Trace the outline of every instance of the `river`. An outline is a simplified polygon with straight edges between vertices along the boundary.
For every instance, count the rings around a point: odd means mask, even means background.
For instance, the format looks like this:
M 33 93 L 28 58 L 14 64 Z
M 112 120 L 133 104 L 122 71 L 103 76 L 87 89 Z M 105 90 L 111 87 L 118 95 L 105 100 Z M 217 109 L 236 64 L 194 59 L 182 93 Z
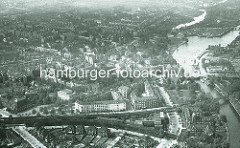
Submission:
M 222 47 L 224 47 L 231 43 L 239 34 L 239 31 L 237 30 L 233 30 L 221 37 L 217 37 L 211 38 L 194 36 L 188 37 L 188 43 L 182 45 L 173 53 L 173 57 L 185 70 L 189 72 L 193 70 L 192 63 L 193 65 L 193 61 L 207 49 L 209 45 L 217 45 L 221 44 Z
M 227 119 L 228 128 L 229 134 L 228 134 L 229 136 L 230 148 L 240 148 L 240 139 L 239 135 L 240 131 L 240 119 L 234 110 L 229 103 L 225 103 L 221 105 L 220 109 L 220 113 L 221 115 L 225 115 Z M 200 84 L 202 91 L 203 91 L 207 94 L 214 98 L 219 98 L 220 94 L 215 90 L 210 88 L 209 86 L 204 83 L 203 83 L 200 81 L 197 82 Z
M 225 47 L 233 41 L 239 34 L 239 30 L 233 30 L 226 34 L 221 37 L 217 37 L 211 38 L 194 36 L 188 37 L 188 43 L 181 45 L 178 49 L 174 51 L 173 56 L 173 57 L 177 62 L 180 66 L 184 68 L 184 70 L 190 72 L 194 70 L 193 66 L 192 65 L 194 60 L 203 53 L 204 53 L 209 45 L 217 45 L 221 44 L 222 47 Z M 221 105 L 220 114 L 225 115 L 226 115 L 228 122 L 230 145 L 231 148 L 240 148 L 240 139 L 239 135 L 240 131 L 240 121 L 238 120 L 238 116 L 233 112 L 235 111 L 231 108 L 230 104 L 226 104 L 222 106 Z M 203 19 L 202 20 L 203 13 L 201 16 L 195 18 L 194 22 L 199 23 L 199 20 L 203 21 L 205 19 L 206 15 L 205 14 Z M 182 24 L 181 24 L 176 27 L 180 27 L 192 25 L 196 24 L 192 22 L 191 22 L 190 23 Z M 201 19 L 197 20 L 195 19 L 197 18 L 201 18 Z
M 229 103 L 227 104 L 225 104 L 221 106 L 220 113 L 221 115 L 225 115 L 227 118 L 228 124 L 229 136 L 230 148 L 240 148 L 240 135 L 239 137 L 240 129 L 240 121 L 239 121 L 237 116 L 233 109 L 232 108 Z
M 206 10 L 200 9 L 201 10 L 198 10 L 203 12 L 202 15 L 198 16 L 199 17 L 194 17 L 194 20 L 190 22 L 183 24 L 181 24 L 175 27 L 175 29 L 179 29 L 191 26 L 195 24 L 199 23 L 204 20 L 207 14 Z

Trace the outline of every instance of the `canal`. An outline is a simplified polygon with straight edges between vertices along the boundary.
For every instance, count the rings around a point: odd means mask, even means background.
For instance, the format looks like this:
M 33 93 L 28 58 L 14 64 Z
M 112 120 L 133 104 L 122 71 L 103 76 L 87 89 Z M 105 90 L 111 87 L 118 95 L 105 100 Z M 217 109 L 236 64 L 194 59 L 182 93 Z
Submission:
M 217 45 L 221 44 L 222 47 L 225 47 L 233 41 L 239 34 L 239 30 L 233 30 L 226 34 L 221 37 L 217 37 L 211 38 L 194 36 L 188 37 L 188 43 L 182 45 L 173 53 L 173 57 L 182 68 L 186 71 L 191 71 L 194 69 L 192 65 L 194 60 L 203 53 L 205 52 L 209 45 Z M 220 113 L 221 115 L 225 115 L 227 118 L 228 123 L 229 137 L 230 147 L 233 148 L 240 148 L 240 122 L 239 118 L 235 113 L 233 109 L 230 104 L 225 104 L 221 106 Z M 184 24 L 180 25 L 178 26 L 184 26 Z M 204 17 L 206 16 L 205 14 Z M 201 20 L 202 21 L 205 19 Z
M 228 124 L 229 136 L 230 148 L 240 148 L 240 122 L 239 118 L 229 103 L 222 105 L 220 110 L 220 114 L 223 115 L 225 115 L 227 118 Z

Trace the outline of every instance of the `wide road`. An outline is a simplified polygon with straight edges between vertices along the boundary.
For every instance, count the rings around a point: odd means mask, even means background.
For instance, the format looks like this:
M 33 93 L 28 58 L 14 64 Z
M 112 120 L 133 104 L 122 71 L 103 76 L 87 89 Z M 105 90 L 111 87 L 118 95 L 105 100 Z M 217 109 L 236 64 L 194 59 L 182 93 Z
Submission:
M 21 126 L 17 126 L 19 127 L 12 127 L 11 129 L 24 139 L 26 141 L 34 148 L 46 148 L 46 146 L 45 146 L 40 142 L 32 135 L 27 131 L 26 131 L 25 127 Z
M 0 123 L 9 124 L 7 125 L 16 124 L 31 124 L 42 121 L 52 122 L 52 120 L 58 121 L 59 122 L 69 120 L 71 119 L 73 122 L 79 119 L 84 120 L 94 119 L 97 117 L 118 117 L 116 116 L 123 117 L 127 117 L 132 115 L 143 114 L 149 113 L 157 111 L 165 111 L 167 110 L 172 111 L 179 107 L 181 105 L 174 107 L 164 107 L 149 109 L 133 111 L 118 112 L 104 113 L 105 112 L 99 113 L 83 113 L 77 114 L 70 116 L 71 115 L 59 116 L 42 116 L 20 117 L 4 118 L 0 118 Z
M 11 129 L 15 132 L 31 145 L 32 147 L 37 148 L 46 148 L 46 146 L 45 146 L 32 135 L 27 131 L 26 130 L 24 126 L 20 126 L 12 125 Z M 17 118 L 18 116 L 14 114 L 10 113 L 9 112 L 2 109 L 0 109 L 0 115 L 6 119 L 6 120 L 10 120 L 11 122 L 11 118 L 8 117 L 12 116 L 12 118 Z M 5 120 L 0 118 L 1 119 L 0 123 L 4 121 Z

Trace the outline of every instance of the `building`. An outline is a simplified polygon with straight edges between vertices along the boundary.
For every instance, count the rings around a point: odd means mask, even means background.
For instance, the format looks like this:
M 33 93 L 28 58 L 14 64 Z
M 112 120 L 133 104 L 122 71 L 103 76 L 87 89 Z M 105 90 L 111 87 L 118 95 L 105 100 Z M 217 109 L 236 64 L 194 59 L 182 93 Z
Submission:
M 76 127 L 72 125 L 69 125 L 71 126 L 67 126 L 65 129 L 65 132 L 68 134 L 74 134 L 76 130 Z
M 225 134 L 227 130 L 226 131 L 226 126 L 224 125 L 218 125 L 211 122 L 195 122 L 191 124 L 187 127 L 188 134 L 191 136 L 196 136 L 198 134 L 203 133 L 209 136 L 219 135 L 223 135 Z
M 58 98 L 62 100 L 70 100 L 72 97 L 74 93 L 73 94 L 72 90 L 66 89 L 59 91 L 57 93 Z
M 121 97 L 120 93 L 113 91 L 111 91 L 111 93 L 113 100 L 121 100 L 122 99 L 122 95 Z
M 97 135 L 97 128 L 94 126 L 89 126 L 87 129 L 87 134 L 90 135 L 94 136 Z
M 95 59 L 96 61 L 96 56 L 94 52 L 89 51 L 84 53 L 85 59 L 90 65 L 94 65 Z
M 137 110 L 152 108 L 156 108 L 160 106 L 161 104 L 161 100 L 155 96 L 154 92 L 153 91 L 151 86 L 148 81 L 145 81 L 144 84 L 144 89 L 146 89 L 142 92 L 141 88 L 135 90 L 130 93 L 130 101 L 136 111 Z
M 24 98 L 19 98 L 21 99 L 16 99 L 15 102 L 16 103 L 15 106 L 15 111 L 19 112 L 24 111 L 34 106 L 34 103 L 28 99 Z
M 217 45 L 209 45 L 207 50 L 211 51 L 214 55 L 218 55 L 223 54 L 228 51 L 230 51 L 228 49 L 221 46 L 221 44 Z
M 146 96 L 154 96 L 154 94 L 151 86 L 149 82 L 147 81 L 144 82 L 145 88 Z
M 86 133 L 85 127 L 81 125 L 77 125 L 79 126 L 76 126 L 75 134 L 78 135 L 85 135 Z
M 153 113 L 151 117 L 146 120 L 142 121 L 143 125 L 144 126 L 151 127 L 155 127 L 155 129 L 161 130 L 165 129 L 163 128 L 168 126 L 167 125 L 168 121 L 164 121 L 169 119 L 165 119 L 168 117 L 165 117 L 165 113 L 163 112 L 159 112 L 161 113 Z
M 7 99 L 2 99 L 2 102 L 3 106 L 14 112 L 21 112 L 27 110 L 35 105 L 32 100 L 31 101 L 29 97 L 29 99 L 24 97 L 20 98 L 11 99 L 11 101 L 7 101 Z
M 185 126 L 189 126 L 191 122 L 191 117 L 190 110 L 187 108 L 185 108 L 183 109 L 184 117 Z
M 135 96 L 137 95 L 133 92 L 130 97 L 131 97 L 130 99 L 132 104 L 134 108 L 134 109 L 138 110 L 152 108 L 156 108 L 160 106 L 161 104 L 160 100 L 155 96 L 149 97 L 141 97 Z
M 204 133 L 202 132 L 209 134 L 207 135 L 212 135 L 213 133 L 212 127 L 211 129 L 209 126 L 211 123 L 205 122 L 197 122 L 199 123 L 190 124 L 188 127 L 188 134 L 191 136 L 195 136 L 200 133 Z M 205 131 L 206 128 L 206 133 Z
M 99 92 L 100 88 L 100 87 L 99 83 L 92 83 L 94 84 L 89 84 L 88 87 L 88 91 L 91 92 L 95 93 L 95 94 Z
M 228 70 L 228 68 L 227 67 L 219 66 L 213 66 L 211 65 L 206 68 L 207 72 L 211 73 L 215 73 L 222 72 Z
M 120 86 L 118 89 L 118 91 L 122 96 L 123 99 L 127 99 L 128 97 L 128 93 L 129 95 L 130 88 L 126 86 Z
M 109 137 L 110 135 L 110 130 L 109 129 L 105 127 L 102 127 L 98 129 L 98 135 L 101 137 Z
M 113 111 L 122 111 L 126 110 L 126 102 L 123 100 L 108 100 L 106 101 L 101 101 L 87 102 L 83 102 L 79 101 L 75 102 L 73 107 L 76 113 L 77 112 L 96 112 Z
M 156 108 L 160 106 L 161 104 L 161 103 L 160 99 L 155 96 L 154 95 L 151 88 L 149 88 L 149 84 L 147 87 L 145 83 L 145 91 L 142 96 L 137 95 L 137 90 L 132 91 L 130 94 L 130 101 L 134 108 L 134 109 L 138 110 L 152 108 Z
M 85 127 L 81 125 L 77 125 L 79 126 L 76 126 L 75 134 L 77 135 L 75 135 L 76 139 L 80 141 L 81 140 L 85 137 L 86 133 Z
M 160 102 L 158 98 L 154 97 L 143 97 L 139 98 L 133 99 L 134 109 L 138 110 L 152 108 L 156 108 L 160 106 Z

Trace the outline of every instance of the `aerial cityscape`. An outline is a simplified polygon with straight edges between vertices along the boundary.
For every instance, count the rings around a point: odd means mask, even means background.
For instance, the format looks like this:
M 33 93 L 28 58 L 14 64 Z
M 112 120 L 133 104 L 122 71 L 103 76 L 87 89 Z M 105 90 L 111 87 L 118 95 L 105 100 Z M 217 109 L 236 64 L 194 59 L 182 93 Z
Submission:
M 0 148 L 240 148 L 240 0 L 0 0 L 0 7 Z

